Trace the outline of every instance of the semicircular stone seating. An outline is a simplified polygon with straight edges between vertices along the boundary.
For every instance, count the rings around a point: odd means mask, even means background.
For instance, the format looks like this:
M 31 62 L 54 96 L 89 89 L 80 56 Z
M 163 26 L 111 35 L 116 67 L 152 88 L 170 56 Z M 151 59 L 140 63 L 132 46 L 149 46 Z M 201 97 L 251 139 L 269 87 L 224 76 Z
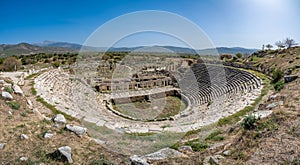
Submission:
M 260 94 L 261 82 L 259 78 L 248 72 L 232 68 L 198 63 L 191 66 L 191 68 L 184 72 L 178 82 L 180 87 L 179 92 L 186 98 L 188 98 L 188 108 L 174 116 L 173 120 L 149 122 L 135 121 L 124 118 L 109 111 L 105 102 L 110 96 L 96 92 L 90 87 L 75 79 L 65 71 L 57 69 L 52 69 L 41 74 L 36 78 L 34 86 L 38 94 L 48 102 L 53 105 L 58 109 L 76 118 L 95 123 L 98 126 L 104 126 L 111 129 L 142 133 L 147 132 L 161 132 L 165 131 L 178 132 L 184 132 L 195 129 L 199 129 L 200 127 L 217 121 L 221 118 L 229 115 L 248 105 Z M 225 98 L 226 102 L 219 101 L 221 98 Z M 204 105 L 209 103 L 210 106 Z
M 197 63 L 192 66 L 191 69 L 185 72 L 179 81 L 181 91 L 189 98 L 192 105 L 199 105 L 207 103 L 223 95 L 230 95 L 240 93 L 245 93 L 250 92 L 255 89 L 261 86 L 261 80 L 253 74 L 242 70 L 226 67 L 220 66 L 203 64 Z

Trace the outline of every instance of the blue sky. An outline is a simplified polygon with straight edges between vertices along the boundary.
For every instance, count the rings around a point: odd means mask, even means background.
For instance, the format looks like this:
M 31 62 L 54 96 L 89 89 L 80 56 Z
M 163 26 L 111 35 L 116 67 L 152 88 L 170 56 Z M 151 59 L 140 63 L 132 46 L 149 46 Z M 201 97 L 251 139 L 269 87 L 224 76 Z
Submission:
M 0 1 L 0 13 L 1 17 L 0 32 L 0 44 L 4 43 L 13 44 L 21 42 L 27 42 L 31 43 L 40 42 L 44 40 L 63 41 L 82 44 L 97 28 L 106 22 L 119 16 L 127 13 L 144 10 L 161 10 L 171 12 L 182 16 L 190 20 L 199 26 L 209 37 L 216 46 L 226 46 L 233 47 L 237 46 L 251 48 L 260 48 L 262 44 L 272 43 L 271 44 L 286 37 L 291 37 L 300 43 L 300 1 L 296 0 L 146 0 L 94 0 L 89 1 L 77 0 L 70 1 L 56 0 L 46 1 L 42 0 L 36 1 L 31 0 L 23 1 L 9 0 L 11 1 Z M 168 43 L 167 39 L 160 42 L 155 42 L 160 39 L 155 35 L 156 39 L 153 37 L 145 37 L 144 40 L 149 39 L 148 44 L 172 45 L 172 42 Z M 142 41 L 142 37 L 138 40 L 133 37 L 136 41 Z M 130 46 L 130 38 L 126 46 Z M 140 42 L 144 45 L 148 42 Z

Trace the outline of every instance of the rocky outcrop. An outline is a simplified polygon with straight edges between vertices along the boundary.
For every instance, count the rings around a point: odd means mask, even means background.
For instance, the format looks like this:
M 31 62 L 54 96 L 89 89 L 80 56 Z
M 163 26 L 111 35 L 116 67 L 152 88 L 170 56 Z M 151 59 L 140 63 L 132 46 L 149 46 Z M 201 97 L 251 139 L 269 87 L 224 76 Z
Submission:
M 192 153 L 193 151 L 191 146 L 181 146 L 177 149 L 181 152 L 184 153 Z
M 71 147 L 67 146 L 63 146 L 63 147 L 58 148 L 59 153 L 67 159 L 68 163 L 73 163 L 72 155 L 71 151 Z
M 13 98 L 13 97 L 10 93 L 3 91 L 2 94 L 2 98 L 9 100 L 12 100 Z
M 161 160 L 169 158 L 184 157 L 186 157 L 186 155 L 176 150 L 169 148 L 164 148 L 156 152 L 146 155 L 145 156 L 146 159 L 149 160 Z
M 151 164 L 151 162 L 155 161 L 164 160 L 170 158 L 177 158 L 182 157 L 186 157 L 188 156 L 176 150 L 169 148 L 164 148 L 156 152 L 142 156 L 140 156 L 134 155 L 129 158 L 132 164 L 137 165 L 146 165 Z
M 65 119 L 64 115 L 60 114 L 57 114 L 53 119 L 53 120 L 55 123 L 56 124 L 65 124 L 66 123 L 66 119 Z
M 22 90 L 18 85 L 14 84 L 13 87 L 14 92 L 19 95 L 23 96 L 24 94 Z
M 66 130 L 67 129 L 73 132 L 79 136 L 83 136 L 84 134 L 87 130 L 88 129 L 83 127 L 77 126 L 75 126 L 67 124 L 66 126 Z
M 134 155 L 129 158 L 129 159 L 131 163 L 131 165 L 149 165 L 149 163 L 147 163 L 146 159 L 142 157 L 136 156 L 138 155 Z
M 298 78 L 298 76 L 296 75 L 288 75 L 284 76 L 284 82 L 287 83 L 291 82 Z
M 224 157 L 220 155 L 215 155 L 213 156 L 209 156 L 204 159 L 203 164 L 204 165 L 209 165 L 213 164 L 217 165 L 221 165 L 223 160 L 224 160 Z
M 277 101 L 279 102 L 275 102 L 267 105 L 266 107 L 267 109 L 271 109 L 279 105 L 282 105 L 283 103 L 283 101 Z

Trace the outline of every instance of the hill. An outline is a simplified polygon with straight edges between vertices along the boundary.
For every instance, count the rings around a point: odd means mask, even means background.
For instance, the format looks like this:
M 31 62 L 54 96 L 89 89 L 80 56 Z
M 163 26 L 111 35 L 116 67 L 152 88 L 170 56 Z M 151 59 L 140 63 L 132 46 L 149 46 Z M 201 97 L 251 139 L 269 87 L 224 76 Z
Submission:
M 190 48 L 171 46 L 149 46 L 127 47 L 113 47 L 111 48 L 99 47 L 83 46 L 79 44 L 64 42 L 46 41 L 42 41 L 44 42 L 30 44 L 26 43 L 12 44 L 4 44 L 0 45 L 0 57 L 15 55 L 21 55 L 41 53 L 58 53 L 77 52 L 79 51 L 90 52 L 113 51 L 111 52 L 122 51 L 143 51 L 150 52 L 148 51 L 159 52 L 169 52 L 189 54 L 209 55 L 228 54 L 234 54 L 239 53 L 246 54 L 250 54 L 258 50 L 255 49 L 249 49 L 237 47 L 230 48 L 226 47 L 222 47 L 212 48 L 207 49 L 195 50 Z
M 30 44 L 26 43 L 20 43 L 18 44 L 13 45 L 11 44 L 4 44 L 0 45 L 0 57 L 5 57 L 13 55 L 24 55 L 40 53 L 61 53 L 72 52 L 77 51 L 77 50 L 69 48 L 59 47 L 43 47 Z

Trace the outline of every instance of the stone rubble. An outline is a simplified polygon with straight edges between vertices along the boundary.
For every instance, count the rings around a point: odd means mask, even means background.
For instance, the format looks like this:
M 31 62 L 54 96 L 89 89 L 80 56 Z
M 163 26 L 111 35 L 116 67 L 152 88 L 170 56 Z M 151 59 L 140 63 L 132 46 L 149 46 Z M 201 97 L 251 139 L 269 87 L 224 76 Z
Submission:
M 75 126 L 67 124 L 66 126 L 66 130 L 67 129 L 73 132 L 79 136 L 83 136 L 86 132 L 87 130 L 88 129 L 83 127 L 77 126 Z
M 30 138 L 25 134 L 21 134 L 20 137 L 22 140 L 26 140 Z
M 9 93 L 4 91 L 2 91 L 2 98 L 10 100 L 13 100 L 13 96 Z
M 61 154 L 67 158 L 68 162 L 69 163 L 73 163 L 72 154 L 71 147 L 67 146 L 63 146 L 63 147 L 58 148 L 58 150 Z
M 1 150 L 5 147 L 5 143 L 0 143 L 0 150 Z
M 22 90 L 18 85 L 14 84 L 13 87 L 14 92 L 19 95 L 23 96 L 24 94 Z
M 57 114 L 53 119 L 53 121 L 57 124 L 65 124 L 66 123 L 66 119 L 65 119 L 64 115 L 60 114 Z

